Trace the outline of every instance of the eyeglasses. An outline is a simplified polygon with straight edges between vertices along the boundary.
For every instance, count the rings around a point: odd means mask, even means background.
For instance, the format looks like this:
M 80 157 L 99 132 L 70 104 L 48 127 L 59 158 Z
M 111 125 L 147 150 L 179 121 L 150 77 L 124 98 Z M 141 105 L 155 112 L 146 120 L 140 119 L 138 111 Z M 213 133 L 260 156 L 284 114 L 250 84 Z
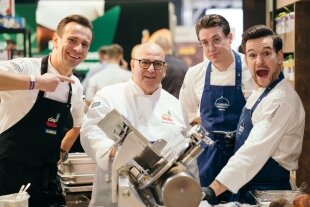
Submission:
M 219 37 L 216 37 L 212 39 L 210 43 L 206 41 L 200 41 L 200 46 L 206 48 L 210 47 L 211 43 L 213 47 L 220 46 L 222 44 L 223 38 Z
M 165 64 L 165 62 L 161 61 L 153 61 L 153 62 L 149 60 L 143 59 L 132 59 L 135 60 L 139 61 L 139 66 L 143 69 L 148 69 L 152 63 L 155 70 L 159 70 L 163 69 L 163 68 Z

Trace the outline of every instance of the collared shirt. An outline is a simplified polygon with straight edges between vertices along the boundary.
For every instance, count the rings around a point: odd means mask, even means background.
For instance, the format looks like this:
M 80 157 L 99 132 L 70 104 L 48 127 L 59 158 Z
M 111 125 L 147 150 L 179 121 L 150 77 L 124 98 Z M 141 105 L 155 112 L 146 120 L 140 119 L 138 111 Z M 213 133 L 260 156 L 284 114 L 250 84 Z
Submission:
M 252 119 L 253 127 L 247 139 L 244 144 L 229 161 L 216 178 L 221 183 L 227 187 L 231 191 L 235 193 L 244 185 L 254 177 L 264 165 L 270 157 L 272 158 L 287 170 L 296 170 L 298 167 L 298 158 L 301 154 L 303 137 L 305 124 L 305 112 L 301 100 L 295 91 L 286 80 L 283 80 L 273 89 L 268 94 L 258 105 L 252 115 Z M 245 107 L 250 110 L 259 97 L 263 92 L 265 88 L 260 88 L 254 91 L 248 100 Z
M 11 127 L 24 117 L 30 110 L 33 106 L 37 98 L 39 90 L 13 90 L 9 91 L 0 91 L 0 134 L 6 130 Z M 20 74 L 24 74 L 41 75 L 41 58 L 19 58 L 14 60 L 6 61 L 0 61 L 0 70 L 8 71 L 8 72 Z M 76 82 L 72 86 L 71 112 L 73 119 L 73 127 L 81 127 L 84 117 L 84 112 L 83 91 L 82 86 L 78 78 L 73 75 L 69 76 Z M 45 95 L 46 98 L 58 101 L 63 103 L 67 102 L 69 90 L 68 83 L 66 82 L 60 82 L 55 91 L 53 92 L 46 92 Z M 54 69 L 49 60 L 48 69 L 48 73 L 58 73 L 56 69 Z
M 207 67 L 210 61 L 207 60 L 188 69 L 184 79 L 182 87 L 180 91 L 179 99 L 181 103 L 187 114 L 190 123 L 199 116 L 200 107 L 201 99 L 204 88 Z M 235 85 L 235 76 L 236 72 L 235 67 L 235 60 L 228 68 L 226 71 L 219 71 L 212 63 L 211 67 L 212 69 L 211 74 L 210 85 L 230 86 Z M 242 61 L 242 90 L 244 94 L 245 98 L 247 98 L 255 87 L 255 85 L 249 70 L 248 70 L 245 65 Z M 238 54 L 241 56 L 241 61 L 245 57 L 241 54 Z

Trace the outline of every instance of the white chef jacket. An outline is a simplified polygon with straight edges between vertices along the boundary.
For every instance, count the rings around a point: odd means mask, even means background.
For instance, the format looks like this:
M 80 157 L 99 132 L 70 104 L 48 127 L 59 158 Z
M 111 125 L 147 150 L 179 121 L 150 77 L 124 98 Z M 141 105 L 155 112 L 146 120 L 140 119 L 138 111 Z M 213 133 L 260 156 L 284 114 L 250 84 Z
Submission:
M 24 117 L 30 110 L 33 106 L 36 101 L 38 94 L 39 90 L 12 90 L 8 91 L 0 91 L 0 134 L 14 125 Z M 14 60 L 6 61 L 0 61 L 0 70 L 8 71 L 8 72 L 20 74 L 24 74 L 41 75 L 41 58 L 19 58 Z M 76 82 L 72 86 L 71 112 L 73 119 L 73 127 L 81 127 L 84 117 L 84 113 L 83 109 L 84 105 L 83 98 L 83 89 L 81 84 L 78 78 L 73 75 L 69 76 Z M 66 103 L 68 98 L 69 87 L 67 82 L 60 82 L 55 91 L 53 92 L 46 92 L 44 97 L 64 103 Z M 48 73 L 58 73 L 56 69 L 54 69 L 49 60 L 48 67 Z
M 103 119 L 106 114 L 115 109 L 131 122 L 132 125 L 150 141 L 155 141 L 159 139 L 167 140 L 169 149 L 175 147 L 175 142 L 182 130 L 187 130 L 188 126 L 187 119 L 182 111 L 181 106 L 178 100 L 160 87 L 151 95 L 145 95 L 141 88 L 136 85 L 132 80 L 126 82 L 108 86 L 98 91 L 86 115 L 86 119 L 81 128 L 81 143 L 86 153 L 96 162 L 97 166 L 94 179 L 92 195 L 90 206 L 103 206 L 108 207 L 112 206 L 110 194 L 112 190 L 107 190 L 106 185 L 110 185 L 106 180 L 109 173 L 108 165 L 109 153 L 104 156 L 102 156 L 114 143 L 96 124 Z
M 235 193 L 256 175 L 268 160 L 271 157 L 283 167 L 288 170 L 296 170 L 298 167 L 298 158 L 301 154 L 303 137 L 305 124 L 305 112 L 301 100 L 295 91 L 285 79 L 279 82 L 258 105 L 252 115 L 252 119 L 253 127 L 248 137 L 243 146 L 231 157 L 229 161 L 216 178 L 221 183 L 227 187 L 231 191 Z M 248 100 L 245 107 L 250 110 L 264 90 L 264 88 L 260 88 L 254 91 Z
M 91 102 L 95 95 L 97 91 L 98 91 L 104 87 L 110 85 L 123 82 L 127 82 L 130 78 L 131 76 L 131 72 L 127 70 L 122 68 L 117 64 L 108 63 L 104 68 L 105 69 L 101 71 L 96 74 L 92 77 L 90 78 L 87 90 L 86 91 L 86 100 L 90 102 Z
M 186 111 L 189 122 L 191 122 L 200 115 L 200 107 L 201 99 L 204 88 L 207 68 L 209 61 L 207 60 L 188 69 L 184 79 L 183 84 L 180 91 L 179 98 L 184 109 Z M 234 62 L 230 65 L 226 71 L 219 71 L 212 63 L 211 68 L 211 75 L 210 84 L 213 85 L 226 86 L 230 86 L 235 85 L 235 77 L 236 73 L 235 66 L 235 59 Z M 255 87 L 255 85 L 250 73 L 250 72 L 246 67 L 244 61 L 244 55 L 237 53 L 241 56 L 242 64 L 242 90 L 246 99 Z

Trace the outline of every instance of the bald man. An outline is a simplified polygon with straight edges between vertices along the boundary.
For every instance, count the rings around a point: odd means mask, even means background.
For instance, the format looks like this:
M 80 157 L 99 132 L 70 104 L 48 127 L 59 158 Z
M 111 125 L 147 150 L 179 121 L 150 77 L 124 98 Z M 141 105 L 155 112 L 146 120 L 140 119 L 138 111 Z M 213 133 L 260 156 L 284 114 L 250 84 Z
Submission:
M 81 130 L 81 143 L 86 153 L 96 161 L 97 167 L 95 174 L 91 201 L 89 206 L 102 206 L 109 207 L 118 205 L 111 202 L 111 185 L 109 177 L 111 173 L 108 167 L 109 157 L 113 157 L 113 153 L 110 152 L 110 148 L 115 142 L 110 138 L 98 127 L 97 123 L 101 120 L 111 111 L 115 109 L 131 122 L 131 124 L 147 138 L 151 142 L 161 139 L 165 140 L 169 143 L 167 147 L 171 147 L 178 141 L 175 137 L 188 128 L 187 118 L 185 117 L 178 99 L 162 89 L 161 82 L 167 69 L 165 61 L 165 54 L 161 47 L 153 43 L 139 45 L 130 63 L 132 72 L 132 78 L 127 82 L 108 86 L 98 91 L 87 113 L 86 118 Z M 105 156 L 99 156 L 107 152 Z

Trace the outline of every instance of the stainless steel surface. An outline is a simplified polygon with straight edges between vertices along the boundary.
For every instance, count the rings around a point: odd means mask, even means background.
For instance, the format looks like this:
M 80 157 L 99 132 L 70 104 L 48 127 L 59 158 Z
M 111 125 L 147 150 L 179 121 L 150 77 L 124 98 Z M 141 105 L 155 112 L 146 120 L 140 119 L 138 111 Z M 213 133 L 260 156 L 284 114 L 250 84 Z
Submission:
M 162 194 L 163 200 L 165 205 L 171 207 L 179 207 L 198 206 L 201 201 L 202 195 L 201 188 L 198 182 L 194 179 L 192 175 L 188 174 L 190 173 L 185 171 L 182 171 L 178 172 L 172 172 L 172 175 L 168 177 L 168 178 L 164 183 L 162 187 Z
M 252 194 L 256 201 L 259 206 L 269 206 L 271 202 L 276 201 L 280 199 L 284 199 L 288 201 L 289 205 L 289 206 L 293 206 L 292 201 L 293 203 L 294 198 L 302 193 L 301 191 L 285 190 L 272 190 L 260 191 L 256 190 L 252 192 Z
M 92 185 L 75 186 L 69 186 L 65 184 L 62 182 L 61 181 L 62 188 L 64 192 L 65 193 L 69 193 L 84 192 L 91 192 L 92 190 Z
M 160 141 L 152 144 L 138 131 L 134 128 L 128 120 L 116 111 L 114 110 L 101 120 L 98 125 L 115 143 L 112 147 L 117 150 L 111 169 L 112 203 L 118 203 L 119 207 L 135 206 L 136 207 L 158 207 L 163 206 L 172 207 L 176 206 L 181 207 L 195 207 L 199 205 L 202 197 L 202 193 L 199 182 L 195 178 L 187 169 L 190 163 L 201 153 L 204 146 L 213 144 L 212 140 L 208 138 L 208 132 L 200 126 L 194 127 L 185 137 L 181 132 L 178 138 L 174 136 L 174 140 L 179 140 L 174 143 L 171 148 L 164 148 L 166 144 Z
M 79 185 L 92 184 L 93 182 L 94 174 L 63 174 L 58 172 L 58 176 L 59 175 L 62 182 L 67 185 Z
M 68 159 L 64 162 L 63 162 L 58 166 L 58 170 L 60 173 L 69 175 L 74 174 L 74 175 L 79 174 L 93 174 L 95 170 L 96 166 L 95 162 L 88 156 L 87 157 L 86 153 L 69 153 Z

